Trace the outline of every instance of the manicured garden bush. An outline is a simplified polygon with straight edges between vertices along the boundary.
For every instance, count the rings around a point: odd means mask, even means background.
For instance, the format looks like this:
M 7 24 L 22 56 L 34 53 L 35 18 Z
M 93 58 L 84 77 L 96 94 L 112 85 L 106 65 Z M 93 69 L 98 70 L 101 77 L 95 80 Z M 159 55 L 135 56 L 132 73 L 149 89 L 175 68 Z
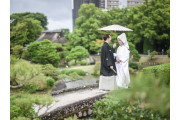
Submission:
M 46 76 L 42 73 L 42 69 L 41 65 L 33 64 L 32 64 L 28 61 L 23 60 L 19 60 L 13 64 L 11 64 L 10 69 L 10 84 L 13 86 L 22 85 L 24 86 L 20 89 L 25 90 L 31 92 L 31 93 L 36 91 L 39 90 L 43 90 L 51 88 L 52 87 L 48 86 L 46 81 L 49 77 Z
M 137 69 L 138 71 L 138 64 L 134 63 L 129 63 L 129 67 L 134 68 L 132 69 Z
M 64 69 L 60 71 L 61 74 L 65 74 L 68 75 L 75 72 L 76 73 L 81 76 L 85 76 L 85 72 L 83 70 L 77 69 L 69 69 L 71 70 L 67 69 Z
M 161 83 L 163 82 L 167 84 L 168 86 L 170 83 L 170 63 L 166 64 L 163 64 L 155 66 L 154 66 L 143 68 L 143 73 L 148 74 L 152 74 L 156 76 L 157 79 L 158 77 Z
M 43 73 L 47 76 L 51 77 L 55 80 L 57 81 L 59 78 L 60 72 L 58 68 L 56 68 L 51 64 L 45 64 L 47 65 L 43 65 L 42 68 L 42 73 Z
M 46 80 L 48 86 L 52 87 L 56 84 L 55 83 L 54 79 L 49 78 L 49 79 Z
M 38 42 L 37 41 L 35 42 L 30 43 L 30 44 L 27 49 L 28 54 L 28 58 L 34 62 L 36 63 L 45 64 L 51 64 L 56 67 L 58 67 L 60 61 L 60 57 L 58 52 L 57 51 L 56 46 L 51 43 L 52 42 L 46 39 L 45 40 Z

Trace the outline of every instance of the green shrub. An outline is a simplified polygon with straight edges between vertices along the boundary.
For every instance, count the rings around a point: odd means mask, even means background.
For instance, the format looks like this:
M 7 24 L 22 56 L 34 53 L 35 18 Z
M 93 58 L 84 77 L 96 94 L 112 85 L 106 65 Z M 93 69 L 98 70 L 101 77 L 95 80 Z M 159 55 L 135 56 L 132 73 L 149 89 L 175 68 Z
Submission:
M 71 79 L 70 76 L 69 76 L 65 74 L 61 74 L 59 77 L 59 80 L 62 80 L 68 78 L 66 79 Z
M 110 120 L 121 120 L 119 119 L 126 120 L 144 120 L 155 119 L 159 119 L 164 118 L 161 114 L 156 111 L 153 111 L 148 109 L 144 109 L 142 108 L 140 103 L 136 105 L 129 104 L 128 102 L 124 100 L 118 101 L 113 101 L 110 99 L 107 98 L 100 101 L 97 101 L 94 105 L 95 109 L 93 109 L 93 112 L 96 116 L 95 120 L 101 120 L 105 119 Z
M 10 64 L 12 65 L 15 64 L 18 60 L 19 62 L 19 57 L 18 59 L 15 55 L 11 55 L 10 58 Z
M 134 68 L 132 69 L 137 69 L 138 71 L 138 64 L 134 63 L 129 63 L 129 67 Z
M 57 52 L 56 47 L 56 46 L 52 44 L 52 42 L 46 39 L 45 40 L 38 42 L 37 41 L 35 42 L 30 43 L 30 44 L 27 49 L 29 56 L 28 56 L 30 60 L 31 60 L 36 63 L 45 64 L 51 64 L 56 67 L 58 67 L 60 59 L 59 53 Z
M 163 64 L 155 66 L 154 66 L 143 68 L 143 73 L 147 74 L 151 74 L 155 75 L 156 78 L 160 78 L 159 79 L 161 83 L 166 83 L 168 86 L 170 83 L 170 63 L 166 64 Z
M 104 99 L 95 103 L 94 107 L 96 108 L 92 111 L 96 116 L 96 120 L 105 119 L 110 119 L 115 120 L 120 118 L 129 120 L 132 119 L 141 119 L 146 120 L 153 119 L 157 120 L 158 119 L 170 119 L 170 84 L 166 82 L 171 80 L 170 79 L 169 64 L 165 64 L 164 65 L 156 66 L 145 68 L 144 68 L 143 72 L 136 75 L 131 75 L 131 78 L 130 89 L 119 89 L 112 92 L 108 94 L 108 96 Z M 155 74 L 158 72 L 157 76 Z
M 55 80 L 50 78 L 48 79 L 47 80 L 47 84 L 48 86 L 53 87 L 55 84 Z
M 11 119 L 13 120 L 32 120 L 30 118 L 24 117 L 18 117 L 16 118 Z M 35 120 L 39 120 L 37 119 L 32 119 Z
M 26 90 L 30 92 L 35 92 L 37 90 L 43 90 L 51 88 L 48 86 L 46 81 L 48 77 L 46 76 L 42 73 L 42 69 L 41 65 L 33 64 L 32 64 L 29 62 L 24 60 L 20 60 L 14 64 L 10 66 L 10 81 L 11 85 L 18 85 L 22 84 L 25 86 L 21 89 Z
M 24 86 L 20 89 L 22 90 L 26 90 L 30 93 L 32 93 L 36 92 L 39 88 L 38 86 L 32 84 L 28 84 Z
M 11 119 L 15 119 L 20 120 L 20 118 L 26 119 L 24 118 L 30 118 L 30 119 L 34 117 L 35 115 L 37 118 L 37 113 L 35 112 L 33 106 L 34 108 L 34 104 L 39 105 L 45 106 L 46 105 L 50 105 L 53 101 L 52 97 L 49 95 L 43 95 L 27 94 L 22 93 L 24 94 L 17 93 L 19 94 L 11 95 L 10 98 L 10 114 L 11 112 L 10 117 Z
M 85 76 L 85 72 L 83 70 L 79 69 L 74 69 L 68 70 L 70 69 L 64 69 L 60 71 L 61 74 L 65 74 L 68 75 L 75 72 L 76 73 L 81 76 Z
M 71 60 L 69 63 L 70 66 L 75 66 L 76 65 L 75 60 Z
M 82 60 L 84 58 L 89 57 L 89 53 L 88 52 L 84 47 L 80 46 L 76 46 L 76 47 L 71 49 L 70 53 L 67 55 L 65 59 L 66 59 L 66 61 L 76 60 L 75 61 L 75 65 L 77 60 Z
M 157 51 L 153 51 L 150 53 L 151 61 L 155 55 L 158 55 L 158 52 Z
M 133 60 L 134 61 L 139 61 L 139 60 L 141 57 L 137 50 L 135 49 L 135 45 L 133 43 L 129 42 L 128 41 L 130 53 L 130 59 L 132 55 L 133 57 L 132 61 Z
M 50 64 L 47 64 L 42 66 L 42 71 L 46 76 L 50 76 L 51 77 L 55 80 L 57 81 L 59 78 L 60 73 L 59 69 L 54 67 L 54 66 Z
M 16 57 L 21 58 L 23 51 L 24 47 L 20 45 L 17 45 L 12 48 L 13 55 L 18 56 Z
M 97 76 L 101 75 L 100 74 L 100 64 L 101 66 L 100 62 L 97 62 L 94 67 L 94 69 L 92 75 Z
M 75 72 L 69 74 L 71 80 L 82 80 L 83 78 L 83 77 L 79 75 Z
M 79 62 L 80 64 L 80 65 L 84 66 L 85 65 L 89 65 L 89 63 L 87 61 L 83 60 Z

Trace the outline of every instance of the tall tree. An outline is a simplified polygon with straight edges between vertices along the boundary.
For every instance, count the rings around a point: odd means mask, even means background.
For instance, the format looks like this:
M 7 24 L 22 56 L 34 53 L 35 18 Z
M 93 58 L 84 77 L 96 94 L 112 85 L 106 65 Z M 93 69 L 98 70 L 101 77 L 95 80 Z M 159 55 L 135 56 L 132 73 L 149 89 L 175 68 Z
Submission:
M 40 13 L 36 12 L 38 13 L 25 12 L 23 13 L 15 13 L 10 16 L 11 26 L 15 26 L 18 22 L 20 22 L 25 19 L 30 18 L 32 18 L 36 20 L 40 21 L 42 27 L 46 30 L 47 28 L 47 23 L 48 25 L 47 17 L 42 13 Z
M 40 23 L 40 21 L 32 19 L 33 18 L 29 18 L 22 20 L 23 21 L 17 23 L 15 26 L 11 27 L 10 34 L 10 46 L 13 47 L 16 45 L 20 45 L 25 46 L 25 45 L 30 43 L 31 42 L 35 41 L 37 38 L 41 33 L 43 29 Z

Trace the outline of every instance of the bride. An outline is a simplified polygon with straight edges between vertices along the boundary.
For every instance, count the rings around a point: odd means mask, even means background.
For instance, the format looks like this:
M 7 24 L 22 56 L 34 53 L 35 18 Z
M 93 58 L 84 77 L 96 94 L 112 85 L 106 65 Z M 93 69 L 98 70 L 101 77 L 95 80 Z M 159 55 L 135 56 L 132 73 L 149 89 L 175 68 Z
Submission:
M 129 68 L 129 53 L 130 55 L 129 46 L 126 38 L 126 34 L 124 33 L 123 33 L 117 37 L 119 44 L 120 45 L 117 50 L 117 54 L 115 54 L 117 60 L 116 65 L 117 70 L 117 74 L 116 78 L 117 86 L 123 88 L 128 88 L 129 82 L 130 84 Z

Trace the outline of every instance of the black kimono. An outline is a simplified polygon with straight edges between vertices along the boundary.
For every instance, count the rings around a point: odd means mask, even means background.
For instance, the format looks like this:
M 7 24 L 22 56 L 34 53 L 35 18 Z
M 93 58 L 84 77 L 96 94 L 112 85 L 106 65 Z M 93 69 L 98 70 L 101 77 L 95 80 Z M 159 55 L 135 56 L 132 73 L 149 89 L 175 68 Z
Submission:
M 105 76 L 110 76 L 117 75 L 111 68 L 110 70 L 110 66 L 113 66 L 113 68 L 116 72 L 116 68 L 115 64 L 116 60 L 113 55 L 114 52 L 115 54 L 115 50 L 114 49 L 110 47 L 108 43 L 104 42 L 104 43 L 101 49 L 101 62 L 100 75 Z

